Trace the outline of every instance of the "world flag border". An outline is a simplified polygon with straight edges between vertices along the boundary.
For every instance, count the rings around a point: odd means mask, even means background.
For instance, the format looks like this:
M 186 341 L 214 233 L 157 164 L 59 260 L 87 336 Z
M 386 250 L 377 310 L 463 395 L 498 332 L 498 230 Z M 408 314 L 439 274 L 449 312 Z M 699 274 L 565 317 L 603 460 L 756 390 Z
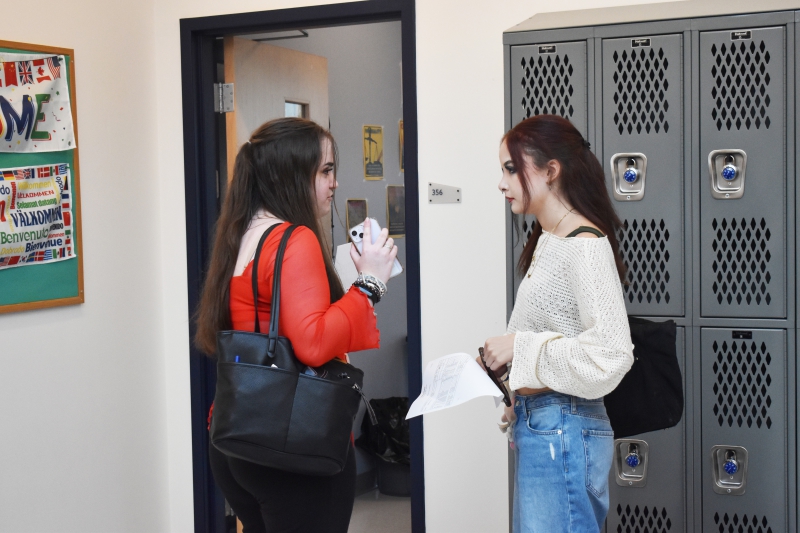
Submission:
M 0 169 L 0 271 L 8 268 L 60 261 L 77 257 L 73 241 L 74 235 L 73 221 L 71 173 L 69 163 Z M 39 206 L 43 201 L 49 208 L 32 212 L 23 208 L 20 198 L 30 187 L 25 184 L 47 184 L 48 178 L 52 184 L 52 193 L 56 202 L 50 208 L 51 200 L 39 200 Z M 37 231 L 26 231 L 33 224 L 37 224 L 41 227 L 50 225 L 45 236 L 43 228 L 38 231 L 42 236 L 33 241 L 18 240 L 11 244 L 3 241 L 13 239 L 9 235 L 19 236 L 20 232 L 33 234 Z M 31 249 L 20 253 L 2 254 L 8 250 L 19 250 L 22 244 Z M 38 192 L 50 192 L 46 189 Z M 6 227 L 12 231 L 5 232 Z

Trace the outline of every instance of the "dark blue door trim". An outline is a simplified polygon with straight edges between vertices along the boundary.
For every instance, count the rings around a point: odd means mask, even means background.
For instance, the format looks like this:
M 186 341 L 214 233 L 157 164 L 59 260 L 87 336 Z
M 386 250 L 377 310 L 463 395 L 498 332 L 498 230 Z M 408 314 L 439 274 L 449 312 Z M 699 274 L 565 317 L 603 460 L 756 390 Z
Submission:
M 180 22 L 187 250 L 188 312 L 190 319 L 196 307 L 218 210 L 216 194 L 217 145 L 216 118 L 213 112 L 214 58 L 213 42 L 219 36 L 271 30 L 322 27 L 399 20 L 402 26 L 402 59 L 405 147 L 406 228 L 409 396 L 414 399 L 421 391 L 421 328 L 419 256 L 418 151 L 416 64 L 415 0 L 373 0 L 329 5 L 186 19 Z M 206 418 L 214 394 L 215 370 L 213 362 L 192 347 L 190 358 L 193 457 L 194 515 L 196 533 L 222 533 L 224 529 L 224 500 L 214 484 L 208 464 L 208 445 Z M 411 420 L 412 533 L 425 532 L 425 498 L 422 418 L 418 417 Z M 189 335 L 195 334 L 192 323 Z

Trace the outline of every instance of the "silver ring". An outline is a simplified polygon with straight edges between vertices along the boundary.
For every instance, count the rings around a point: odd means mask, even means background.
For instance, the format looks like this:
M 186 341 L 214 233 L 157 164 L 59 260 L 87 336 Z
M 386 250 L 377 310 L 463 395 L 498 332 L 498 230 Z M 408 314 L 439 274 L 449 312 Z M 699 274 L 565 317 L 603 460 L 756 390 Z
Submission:
M 392 243 L 391 245 L 388 240 L 387 240 L 383 247 L 390 248 L 392 247 Z

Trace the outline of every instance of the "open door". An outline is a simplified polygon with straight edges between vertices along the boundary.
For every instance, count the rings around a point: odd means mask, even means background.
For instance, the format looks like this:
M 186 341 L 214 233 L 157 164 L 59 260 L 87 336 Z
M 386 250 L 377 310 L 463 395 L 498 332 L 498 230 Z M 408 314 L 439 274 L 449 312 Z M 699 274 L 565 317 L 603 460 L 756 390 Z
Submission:
M 227 181 L 232 178 L 235 158 L 240 146 L 247 141 L 254 130 L 267 121 L 282 117 L 293 116 L 311 119 L 325 128 L 329 128 L 328 77 L 328 63 L 326 58 L 251 40 L 228 36 L 224 40 L 224 83 L 234 85 L 234 110 L 226 114 L 226 125 Z M 331 214 L 322 219 L 323 228 L 331 228 Z M 332 245 L 332 238 L 329 230 L 324 233 L 329 250 Z

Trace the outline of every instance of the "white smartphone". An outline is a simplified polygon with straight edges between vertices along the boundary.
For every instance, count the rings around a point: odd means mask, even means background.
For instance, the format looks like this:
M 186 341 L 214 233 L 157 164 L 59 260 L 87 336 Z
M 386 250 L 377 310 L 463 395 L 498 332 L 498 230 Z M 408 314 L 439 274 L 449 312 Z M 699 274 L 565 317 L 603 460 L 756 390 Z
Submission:
M 362 244 L 364 229 L 363 223 L 350 229 L 350 237 L 360 254 L 362 251 Z M 379 225 L 375 219 L 369 218 L 371 233 L 371 237 L 372 243 L 375 243 L 381 229 Z M 390 278 L 394 277 L 403 272 L 403 268 L 397 259 L 395 259 L 390 276 Z

